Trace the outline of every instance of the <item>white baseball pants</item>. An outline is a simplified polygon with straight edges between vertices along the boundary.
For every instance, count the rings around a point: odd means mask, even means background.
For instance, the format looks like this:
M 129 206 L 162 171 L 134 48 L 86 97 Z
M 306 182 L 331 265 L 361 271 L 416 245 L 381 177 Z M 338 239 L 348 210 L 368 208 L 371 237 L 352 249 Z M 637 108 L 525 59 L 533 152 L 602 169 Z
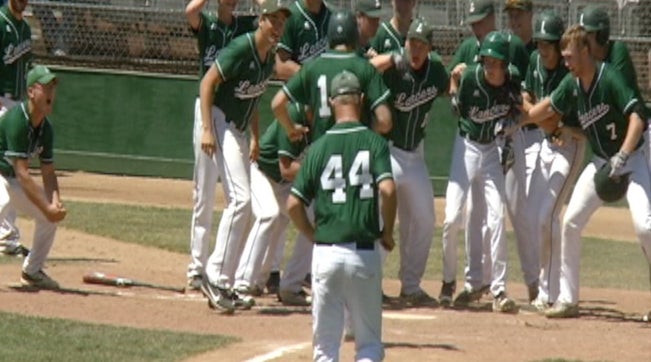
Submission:
M 22 270 L 29 274 L 34 274 L 41 270 L 53 244 L 58 224 L 50 222 L 42 212 L 27 196 L 19 183 L 15 178 L 0 176 L 0 219 L 4 219 L 10 210 L 17 210 L 33 218 L 35 222 L 35 228 L 32 246 L 29 255 L 24 259 Z M 44 192 L 41 187 L 39 192 Z
M 297 292 L 301 291 L 303 282 L 307 274 L 309 273 L 312 266 L 312 259 L 314 243 L 302 234 L 299 232 L 297 236 L 291 256 L 286 265 L 282 274 L 279 286 L 279 290 Z M 314 214 L 313 207 L 308 207 L 307 212 L 310 221 L 314 222 Z
M 391 160 L 393 175 L 396 184 L 398 203 L 397 209 L 399 222 L 399 237 L 400 263 L 399 276 L 401 283 L 401 293 L 406 294 L 419 292 L 421 280 L 424 274 L 434 234 L 435 216 L 433 203 L 434 195 L 424 157 L 424 149 L 422 141 L 418 148 L 411 152 L 403 150 L 393 146 L 390 147 Z
M 286 241 L 281 238 L 290 221 L 287 214 L 286 203 L 291 187 L 290 183 L 281 184 L 269 179 L 258 169 L 257 164 L 253 163 L 250 168 L 251 178 L 251 188 L 252 210 L 255 218 L 244 247 L 235 276 L 235 287 L 249 287 L 255 285 L 264 289 L 267 275 L 263 274 L 263 261 L 272 264 L 278 250 L 278 245 Z M 272 258 L 265 258 L 265 254 Z
M 596 171 L 607 161 L 595 156 L 580 175 L 571 197 L 563 219 L 560 288 L 560 294 L 558 300 L 565 303 L 579 303 L 579 274 L 581 250 L 581 233 L 590 217 L 603 202 L 596 193 L 593 177 Z M 623 172 L 630 172 L 629 186 L 626 195 L 635 230 L 643 251 L 651 268 L 651 181 L 649 167 L 641 148 L 630 155 Z
M 558 297 L 559 291 L 561 248 L 561 234 L 560 213 L 582 168 L 585 154 L 585 140 L 579 141 L 571 137 L 564 137 L 562 146 L 557 146 L 546 139 L 542 141 L 538 165 L 532 177 L 528 199 L 528 203 L 535 206 L 538 211 L 533 218 L 533 242 L 530 247 L 538 249 L 534 252 L 540 256 L 539 289 L 538 300 L 547 303 L 554 303 Z
M 339 353 L 344 327 L 344 308 L 349 309 L 355 340 L 355 361 L 382 361 L 384 357 L 384 349 L 381 341 L 382 329 L 382 300 L 381 296 L 382 270 L 380 253 L 375 250 L 357 250 L 354 242 L 334 245 L 314 245 L 312 271 L 313 279 L 312 290 L 313 304 L 312 308 L 313 320 L 313 360 L 318 362 L 331 361 L 339 361 Z M 375 248 L 381 247 L 376 241 Z
M 0 222 L 0 239 L 4 239 L 6 244 L 9 246 L 17 246 L 20 241 L 20 231 L 16 225 L 16 220 L 17 216 L 15 208 L 9 205 L 5 216 Z M 0 107 L 0 117 L 19 103 L 7 97 L 0 97 L 0 103 L 2 104 Z
M 506 278 L 507 246 L 503 231 L 500 226 L 504 221 L 503 207 L 504 193 L 504 179 L 496 143 L 482 144 L 457 136 L 455 140 L 449 181 L 446 193 L 446 212 L 443 230 L 443 282 L 451 282 L 456 280 L 458 233 L 461 227 L 463 211 L 471 184 L 477 179 L 481 180 L 484 189 L 487 194 L 486 201 L 487 210 L 486 219 L 487 226 L 491 233 L 492 280 L 491 289 L 492 295 L 497 295 L 506 289 Z M 482 239 L 476 240 L 481 243 Z
M 237 130 L 233 122 L 227 123 L 224 114 L 217 107 L 213 107 L 213 125 L 218 145 L 215 155 L 217 173 L 221 180 L 226 203 L 218 228 L 215 247 L 207 262 L 206 269 L 206 275 L 211 283 L 224 288 L 233 287 L 234 277 L 249 229 L 251 217 L 249 144 L 245 133 Z

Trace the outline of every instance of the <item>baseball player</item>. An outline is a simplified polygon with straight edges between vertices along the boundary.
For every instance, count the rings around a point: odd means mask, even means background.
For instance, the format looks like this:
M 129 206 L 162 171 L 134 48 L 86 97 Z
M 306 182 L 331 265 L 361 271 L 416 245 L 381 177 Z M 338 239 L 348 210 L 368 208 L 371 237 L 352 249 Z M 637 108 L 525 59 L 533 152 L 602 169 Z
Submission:
M 287 8 L 272 0 L 266 0 L 260 6 L 261 13 L 257 30 L 243 35 L 235 39 L 221 52 L 202 79 L 200 87 L 201 124 L 195 130 L 196 137 L 201 140 L 201 151 L 215 160 L 227 204 L 223 212 L 218 229 L 215 249 L 207 261 L 205 278 L 200 288 L 209 300 L 209 305 L 229 313 L 242 302 L 244 307 L 250 307 L 253 302 L 251 298 L 240 298 L 237 293 L 231 290 L 237 265 L 249 227 L 251 213 L 250 196 L 250 159 L 255 161 L 259 155 L 258 110 L 259 100 L 266 89 L 268 81 L 273 74 L 275 54 L 274 49 L 283 32 L 285 21 L 291 14 Z M 282 124 L 291 136 L 293 123 Z M 251 133 L 250 146 L 245 133 L 247 126 Z
M 24 100 L 26 93 L 26 81 L 25 74 L 31 66 L 32 57 L 31 46 L 31 29 L 28 23 L 23 19 L 23 12 L 27 4 L 27 0 L 11 0 L 0 8 L 0 46 L 3 56 L 3 60 L 0 64 L 0 116 Z M 19 242 L 20 232 L 16 225 L 16 211 L 9 206 L 4 219 L 0 219 L 0 252 L 5 255 L 26 256 L 30 251 Z
M 580 125 L 586 134 L 594 155 L 579 177 L 564 215 L 562 226 L 560 292 L 557 302 L 545 313 L 550 318 L 578 317 L 579 313 L 579 267 L 581 248 L 581 232 L 592 214 L 603 202 L 595 191 L 594 174 L 604 165 L 608 163 L 611 169 L 609 176 L 613 178 L 628 176 L 629 183 L 626 195 L 634 226 L 644 253 L 651 269 L 651 202 L 648 196 L 651 192 L 651 182 L 648 165 L 643 155 L 641 136 L 647 124 L 640 115 L 644 113 L 644 108 L 621 74 L 608 64 L 595 61 L 590 54 L 589 34 L 578 24 L 566 31 L 561 40 L 562 55 L 572 76 L 567 76 L 553 92 L 550 97 L 537 104 L 529 112 L 530 120 L 537 121 L 547 119 L 557 114 L 564 115 L 575 105 Z
M 262 294 L 266 277 L 265 268 L 270 269 L 271 258 L 265 257 L 266 253 L 272 252 L 278 249 L 277 244 L 284 243 L 284 232 L 288 225 L 289 221 L 286 209 L 286 202 L 292 182 L 299 168 L 303 153 L 307 146 L 307 137 L 295 142 L 290 141 L 287 134 L 276 120 L 267 129 L 260 139 L 260 154 L 256 162 L 251 163 L 251 195 L 253 212 L 255 219 L 244 248 L 236 273 L 235 288 L 238 292 L 254 296 Z M 287 106 L 290 118 L 294 123 L 309 126 L 303 105 L 292 103 Z M 280 295 L 284 304 L 309 306 L 309 300 L 303 292 L 295 295 Z M 299 233 L 298 238 L 305 238 L 304 234 Z M 308 239 L 299 242 L 312 243 Z
M 484 188 L 492 185 L 472 184 L 469 189 L 472 197 L 468 198 L 466 227 L 467 239 L 467 249 L 466 284 L 464 289 L 455 300 L 455 304 L 462 305 L 478 299 L 486 292 L 490 291 L 491 275 L 490 245 L 497 241 L 490 241 L 491 236 L 496 237 L 502 234 L 504 230 L 494 230 L 490 231 L 486 229 L 486 213 L 490 211 L 486 209 L 486 204 Z M 465 22 L 471 26 L 473 36 L 466 39 L 460 44 L 447 68 L 451 75 L 450 80 L 450 94 L 453 100 L 457 92 L 461 76 L 467 67 L 480 61 L 479 51 L 481 44 L 489 33 L 496 30 L 495 21 L 495 9 L 493 1 L 487 0 L 471 0 L 468 4 L 468 15 Z M 525 74 L 528 63 L 528 56 L 523 43 L 518 37 L 512 34 L 505 34 L 508 41 L 508 56 L 509 62 L 515 65 L 518 70 L 519 74 Z M 438 299 L 442 305 L 448 305 L 452 303 L 452 297 L 456 289 L 456 284 L 444 284 Z M 492 190 L 492 195 L 499 195 L 499 190 Z M 499 229 L 503 229 L 503 225 L 496 225 Z M 488 216 L 494 219 L 500 215 Z M 471 285 L 480 285 L 471 289 Z
M 436 303 L 420 286 L 425 269 L 434 233 L 435 217 L 433 203 L 434 196 L 424 156 L 424 146 L 425 130 L 433 102 L 441 94 L 446 93 L 449 83 L 449 76 L 439 56 L 432 52 L 433 30 L 425 20 L 415 19 L 408 30 L 404 53 L 408 64 L 406 71 L 401 71 L 394 63 L 391 54 L 379 55 L 372 59 L 372 63 L 384 60 L 384 65 L 380 69 L 387 68 L 383 75 L 384 82 L 392 91 L 391 103 L 393 114 L 393 126 L 389 135 L 392 167 L 398 195 L 398 212 L 400 223 L 400 263 L 401 297 L 409 305 L 426 305 Z
M 486 217 L 487 226 L 491 233 L 491 274 L 492 278 L 490 290 L 493 296 L 493 310 L 497 312 L 511 312 L 517 309 L 515 302 L 506 295 L 506 277 L 507 247 L 503 227 L 504 176 L 502 172 L 494 131 L 496 124 L 509 115 L 516 107 L 520 106 L 510 93 L 514 89 L 519 92 L 520 79 L 517 69 L 508 63 L 508 38 L 500 32 L 490 32 L 483 41 L 480 50 L 481 63 L 467 68 L 461 78 L 458 92 L 454 99 L 459 115 L 459 134 L 455 140 L 446 199 L 445 217 L 443 229 L 443 283 L 441 291 L 441 299 L 446 298 L 446 304 L 450 303 L 455 285 L 457 265 L 457 234 L 461 225 L 462 213 L 471 184 L 481 185 L 485 193 L 488 212 Z M 482 278 L 467 278 L 468 289 L 472 291 L 481 288 Z M 481 245 L 470 245 L 467 240 L 468 250 L 481 250 L 482 238 L 471 240 Z
M 194 290 L 200 289 L 205 271 L 205 266 L 209 255 L 210 237 L 212 228 L 213 208 L 215 201 L 215 189 L 218 179 L 218 169 L 215 158 L 210 156 L 201 150 L 200 133 L 193 132 L 193 144 L 195 159 L 193 178 L 194 183 L 193 194 L 194 205 L 191 222 L 191 233 L 190 238 L 191 260 L 187 269 L 188 288 Z M 199 67 L 200 71 L 199 76 L 203 77 L 215 60 L 220 51 L 234 38 L 239 35 L 253 30 L 252 20 L 234 16 L 233 12 L 237 6 L 238 0 L 219 0 L 217 12 L 203 10 L 208 0 L 191 0 L 186 7 L 186 16 L 190 27 L 197 39 L 200 58 Z M 202 123 L 200 101 L 198 96 L 195 101 L 194 116 L 194 129 L 199 130 Z
M 536 48 L 535 40 L 533 37 L 533 0 L 505 0 L 504 10 L 507 14 L 507 20 L 508 28 L 524 42 L 527 51 L 530 55 Z
M 298 71 L 303 64 L 310 60 L 315 58 L 326 50 L 328 42 L 326 35 L 331 12 L 326 3 L 322 0 L 297 0 L 290 7 L 292 14 L 287 24 L 285 32 L 278 46 L 276 62 L 276 76 L 280 79 L 288 79 Z
M 56 76 L 43 66 L 35 66 L 27 75 L 26 83 L 27 89 L 27 100 L 8 111 L 0 120 L 0 218 L 5 217 L 8 211 L 14 208 L 34 218 L 35 228 L 32 249 L 23 262 L 21 280 L 23 286 L 40 289 L 59 289 L 59 284 L 43 272 L 43 265 L 53 244 L 58 222 L 64 219 L 67 212 L 61 200 L 53 162 L 53 127 L 47 117 L 51 114 L 55 98 Z M 30 158 L 39 157 L 43 185 L 42 189 L 29 174 Z
M 357 26 L 359 30 L 359 46 L 358 51 L 361 56 L 371 58 L 376 54 L 370 51 L 370 41 L 377 33 L 379 26 L 380 19 L 383 15 L 383 11 L 381 3 L 379 0 L 358 0 L 355 7 L 356 13 Z
M 537 166 L 531 177 L 530 191 L 527 196 L 527 204 L 535 206 L 527 209 L 533 212 L 527 217 L 532 223 L 532 242 L 529 247 L 533 259 L 540 260 L 539 269 L 539 289 L 537 297 L 529 301 L 540 311 L 543 311 L 557 300 L 559 289 L 561 246 L 561 235 L 559 215 L 583 166 L 585 147 L 584 137 L 580 131 L 568 134 L 556 141 L 553 134 L 549 133 L 542 142 Z M 523 88 L 525 101 L 533 103 L 539 102 L 551 94 L 568 72 L 561 55 L 559 42 L 564 31 L 563 19 L 552 11 L 546 11 L 539 15 L 535 23 L 533 37 L 538 49 L 532 54 Z M 562 120 L 566 127 L 578 124 L 575 112 L 567 112 Z M 557 121 L 553 126 L 552 131 L 558 127 Z
M 387 133 L 391 128 L 391 113 L 386 103 L 389 97 L 389 91 L 384 84 L 380 73 L 366 60 L 356 55 L 358 40 L 358 31 L 354 14 L 347 10 L 341 10 L 332 14 L 327 35 L 329 42 L 330 49 L 302 67 L 283 87 L 276 95 L 272 101 L 272 108 L 276 118 L 289 121 L 286 111 L 286 106 L 290 101 L 309 105 L 314 118 L 309 132 L 310 142 L 314 142 L 328 130 L 333 124 L 331 109 L 327 102 L 327 86 L 332 78 L 343 69 L 353 72 L 359 79 L 365 92 L 366 97 L 364 116 L 368 117 L 372 111 L 376 117 L 372 126 L 379 133 Z M 293 256 L 288 263 L 281 279 L 280 292 L 297 294 L 302 290 L 303 272 L 309 271 L 309 259 L 305 257 L 304 251 L 299 252 L 295 249 Z M 370 126 L 370 119 L 362 121 Z M 295 248 L 304 248 L 305 246 L 297 244 Z M 311 244 L 307 246 L 311 251 Z
M 392 51 L 398 51 L 404 46 L 407 33 L 412 20 L 413 12 L 417 0 L 392 0 L 393 14 L 392 18 L 388 21 L 382 22 L 375 36 L 371 41 L 370 46 L 370 54 L 373 55 L 381 54 Z
M 344 70 L 332 79 L 329 93 L 336 123 L 327 133 L 312 145 L 293 185 L 287 203 L 290 216 L 297 228 L 315 244 L 312 264 L 313 286 L 313 360 L 318 361 L 338 361 L 344 321 L 344 308 L 349 308 L 355 337 L 356 361 L 381 361 L 385 357 L 381 340 L 382 328 L 382 302 L 381 297 L 382 269 L 380 253 L 374 250 L 381 246 L 389 251 L 394 247 L 393 228 L 396 212 L 396 197 L 388 146 L 383 138 L 360 123 L 363 99 L 361 83 L 353 73 Z M 314 200 L 315 207 L 315 226 L 309 221 L 305 208 Z

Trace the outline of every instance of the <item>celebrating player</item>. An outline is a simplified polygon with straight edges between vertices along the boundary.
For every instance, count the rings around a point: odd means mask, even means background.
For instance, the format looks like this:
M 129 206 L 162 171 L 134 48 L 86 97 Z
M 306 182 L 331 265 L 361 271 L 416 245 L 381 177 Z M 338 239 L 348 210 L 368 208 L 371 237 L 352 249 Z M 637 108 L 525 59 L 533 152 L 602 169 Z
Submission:
M 392 0 L 393 14 L 392 18 L 388 21 L 382 22 L 375 36 L 371 41 L 370 46 L 370 54 L 375 55 L 393 51 L 399 51 L 405 44 L 406 35 L 412 22 L 413 12 L 417 0 Z
M 209 300 L 209 305 L 229 313 L 237 306 L 251 307 L 251 298 L 241 298 L 231 290 L 242 247 L 248 232 L 251 213 L 250 198 L 250 159 L 255 161 L 259 153 L 258 109 L 259 101 L 273 72 L 275 54 L 274 49 L 283 32 L 286 19 L 291 14 L 287 8 L 280 5 L 274 0 L 266 0 L 260 5 L 261 13 L 257 30 L 243 35 L 234 40 L 221 52 L 202 79 L 200 87 L 201 125 L 200 149 L 209 157 L 215 159 L 227 204 L 219 224 L 215 249 L 207 261 L 206 276 L 200 288 Z M 290 136 L 294 130 L 291 121 L 282 124 Z M 248 126 L 251 133 L 250 146 L 245 133 Z
M 26 79 L 25 75 L 31 65 L 32 56 L 31 47 L 31 29 L 28 23 L 23 18 L 23 12 L 27 4 L 28 0 L 11 0 L 0 8 L 0 46 L 3 56 L 3 60 L 0 64 L 0 116 L 26 98 Z M 0 220 L 0 253 L 7 255 L 27 256 L 29 250 L 20 243 L 20 232 L 16 225 L 16 211 L 9 206 L 4 218 Z
M 563 115 L 571 111 L 576 103 L 579 124 L 586 133 L 594 155 L 579 177 L 564 215 L 562 226 L 562 252 L 560 280 L 560 294 L 554 306 L 546 311 L 546 315 L 551 318 L 577 317 L 579 313 L 579 267 L 581 248 L 581 232 L 596 209 L 603 204 L 604 193 L 599 194 L 596 185 L 598 179 L 594 176 L 604 166 L 610 167 L 608 178 L 623 180 L 628 184 L 626 195 L 634 226 L 644 253 L 651 269 L 651 203 L 648 196 L 651 192 L 651 182 L 648 165 L 644 157 L 641 136 L 646 124 L 640 115 L 644 113 L 643 106 L 622 75 L 608 64 L 595 61 L 591 55 L 589 35 L 582 26 L 574 26 L 565 32 L 561 40 L 562 55 L 572 76 L 567 76 L 550 96 L 529 110 L 530 121 L 545 120 L 557 114 Z
M 194 121 L 193 144 L 195 159 L 193 178 L 194 183 L 193 194 L 194 207 L 191 222 L 191 261 L 187 267 L 188 289 L 199 290 L 202 283 L 205 271 L 205 266 L 209 255 L 210 237 L 212 226 L 215 189 L 218 178 L 218 170 L 216 159 L 201 150 L 201 140 L 202 124 L 200 100 L 197 96 L 194 111 Z M 204 76 L 221 50 L 234 38 L 239 35 L 253 30 L 252 20 L 234 16 L 233 12 L 237 6 L 238 0 L 219 0 L 217 13 L 202 10 L 208 0 L 191 0 L 186 7 L 186 16 L 191 29 L 197 38 L 199 53 L 200 78 Z
M 67 213 L 61 201 L 53 160 L 53 127 L 48 118 L 53 108 L 57 83 L 55 74 L 43 66 L 35 66 L 27 75 L 27 100 L 8 111 L 0 120 L 0 210 L 0 218 L 4 217 L 11 208 L 27 214 L 35 220 L 35 228 L 32 249 L 24 261 L 22 268 L 21 283 L 27 287 L 42 289 L 59 289 L 59 284 L 43 272 L 43 265 L 53 244 L 58 222 L 64 219 Z M 29 174 L 29 164 L 32 157 L 39 157 L 43 184 L 42 189 Z
M 359 32 L 359 47 L 358 51 L 361 56 L 371 58 L 376 54 L 370 50 L 370 41 L 377 33 L 379 26 L 379 21 L 383 14 L 382 6 L 380 0 L 358 0 L 356 4 L 356 13 L 357 25 Z
M 381 340 L 382 320 L 382 302 L 381 295 L 382 269 L 380 253 L 375 250 L 380 245 L 389 251 L 394 247 L 393 232 L 396 210 L 396 198 L 387 141 L 360 123 L 363 100 L 362 85 L 352 72 L 344 71 L 332 78 L 330 89 L 330 100 L 337 123 L 312 145 L 294 183 L 287 203 L 290 216 L 297 228 L 315 243 L 312 266 L 313 282 L 313 360 L 338 361 L 344 322 L 344 307 L 349 308 L 355 337 L 356 360 L 381 361 L 385 357 Z M 313 225 L 308 218 L 304 208 L 314 200 L 317 224 Z M 381 206 L 382 228 L 378 210 Z
M 487 35 L 480 48 L 481 63 L 467 68 L 461 79 L 459 89 L 454 101 L 457 105 L 459 114 L 459 134 L 455 140 L 449 180 L 446 195 L 445 219 L 443 229 L 443 284 L 440 294 L 450 302 L 456 281 L 457 261 L 457 235 L 461 225 L 462 213 L 471 184 L 475 183 L 482 186 L 485 193 L 488 210 L 486 222 L 489 230 L 496 232 L 491 237 L 491 272 L 492 278 L 490 290 L 493 296 L 493 310 L 497 312 L 511 312 L 517 309 L 515 302 L 506 295 L 506 270 L 507 248 L 503 227 L 504 176 L 501 168 L 494 130 L 496 124 L 519 106 L 509 93 L 515 89 L 519 93 L 520 78 L 516 68 L 508 65 L 508 41 L 505 35 L 499 32 L 492 32 Z M 466 281 L 473 290 L 478 290 L 482 279 Z

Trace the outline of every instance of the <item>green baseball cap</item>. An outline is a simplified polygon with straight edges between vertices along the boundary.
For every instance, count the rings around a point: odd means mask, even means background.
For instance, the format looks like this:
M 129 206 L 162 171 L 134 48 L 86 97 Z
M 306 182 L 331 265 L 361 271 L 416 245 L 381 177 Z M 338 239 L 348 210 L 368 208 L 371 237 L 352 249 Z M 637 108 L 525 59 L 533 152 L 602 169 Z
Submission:
M 551 10 L 547 10 L 540 14 L 537 18 L 535 22 L 533 36 L 533 40 L 542 40 L 554 42 L 560 40 L 565 29 L 562 18 L 557 14 Z
M 280 0 L 265 0 L 259 5 L 260 9 L 260 14 L 264 15 L 267 14 L 271 14 L 280 11 L 284 14 L 286 18 L 290 17 L 291 13 L 287 5 L 284 4 L 284 1 Z
M 380 0 L 358 0 L 355 9 L 356 11 L 364 14 L 368 17 L 373 18 L 381 18 L 384 14 Z
M 423 19 L 414 19 L 411 24 L 408 31 L 407 35 L 407 39 L 417 39 L 422 41 L 428 44 L 432 44 L 433 33 L 432 29 L 428 23 Z
M 56 74 L 51 72 L 48 68 L 42 65 L 37 65 L 28 72 L 27 77 L 27 87 L 30 87 L 37 83 L 45 85 L 56 79 Z
M 610 30 L 610 20 L 607 12 L 603 7 L 591 6 L 586 6 L 583 10 L 580 15 L 579 22 L 582 27 L 588 32 L 594 32 L 602 30 Z
M 506 0 L 504 7 L 505 12 L 506 11 L 511 10 L 517 10 L 532 11 L 533 7 L 533 3 L 532 0 Z
M 333 97 L 349 94 L 361 94 L 361 88 L 360 83 L 357 77 L 350 71 L 344 70 L 333 78 L 331 82 L 330 91 L 330 96 Z
M 478 22 L 482 20 L 489 15 L 495 13 L 495 8 L 492 0 L 470 0 L 468 6 L 468 15 L 466 19 L 466 24 L 472 24 Z

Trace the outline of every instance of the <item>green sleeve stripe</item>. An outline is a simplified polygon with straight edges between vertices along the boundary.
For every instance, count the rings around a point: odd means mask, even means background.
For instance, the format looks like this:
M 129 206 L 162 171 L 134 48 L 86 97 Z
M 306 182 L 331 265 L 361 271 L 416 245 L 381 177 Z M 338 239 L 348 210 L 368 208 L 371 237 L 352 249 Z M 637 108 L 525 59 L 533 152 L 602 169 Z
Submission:
M 372 111 L 374 109 L 381 104 L 384 103 L 389 96 L 390 95 L 390 91 L 388 90 L 380 96 L 371 106 Z
M 629 102 L 624 108 L 623 112 L 624 114 L 628 114 L 631 110 L 633 106 L 634 106 L 638 103 L 638 99 L 636 98 L 634 98 L 629 101 Z
M 555 112 L 556 112 L 562 116 L 565 115 L 564 113 L 558 106 L 554 104 L 554 99 L 555 98 L 551 97 L 550 98 L 551 103 L 550 101 L 551 106 Z
M 298 156 L 291 153 L 291 152 L 283 150 L 280 150 L 277 152 L 280 157 L 280 155 L 288 157 L 294 160 L 298 158 Z
M 290 90 L 285 86 L 287 85 L 283 85 L 282 89 L 284 92 L 290 99 L 292 103 L 297 103 L 296 99 L 295 98 L 291 93 Z
M 393 179 L 392 173 L 388 172 L 387 172 L 379 175 L 376 179 L 376 183 L 378 183 L 383 180 L 386 179 Z
M 310 204 L 306 197 L 299 191 L 293 187 L 291 189 L 291 193 L 295 196 L 301 199 L 305 205 L 309 205 Z
M 218 71 L 222 80 L 222 82 L 227 80 L 222 70 L 222 68 L 218 60 L 219 59 L 215 59 L 215 64 Z
M 11 157 L 28 159 L 29 157 L 27 153 L 16 152 L 8 150 L 4 152 L 6 158 L 7 157 Z

